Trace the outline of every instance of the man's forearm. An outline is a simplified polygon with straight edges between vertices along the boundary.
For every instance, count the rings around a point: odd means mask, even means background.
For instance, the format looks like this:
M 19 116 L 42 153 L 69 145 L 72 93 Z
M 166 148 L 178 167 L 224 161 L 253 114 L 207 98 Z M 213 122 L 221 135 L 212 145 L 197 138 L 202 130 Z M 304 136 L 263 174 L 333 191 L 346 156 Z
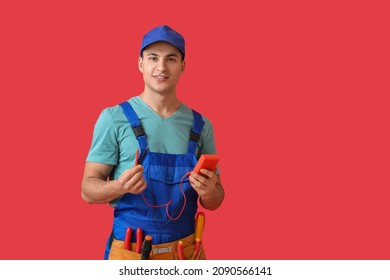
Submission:
M 99 203 L 97 204 L 107 203 L 118 197 L 123 194 L 118 192 L 116 186 L 117 182 L 116 180 L 110 181 L 103 180 L 99 178 L 94 178 L 90 177 L 92 178 L 87 178 L 83 180 L 82 186 L 82 190 L 81 194 L 83 199 L 88 203 Z

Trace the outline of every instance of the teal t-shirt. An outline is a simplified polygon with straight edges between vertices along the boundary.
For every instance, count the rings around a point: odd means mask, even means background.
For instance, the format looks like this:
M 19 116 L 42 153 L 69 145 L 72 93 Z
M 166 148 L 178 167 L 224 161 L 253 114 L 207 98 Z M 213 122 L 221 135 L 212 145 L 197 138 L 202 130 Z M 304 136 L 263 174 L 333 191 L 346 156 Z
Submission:
M 93 135 L 92 144 L 87 159 L 88 162 L 92 162 L 109 164 L 114 166 L 110 179 L 117 179 L 125 170 L 134 166 L 136 152 L 139 148 L 138 142 L 127 119 L 119 105 L 104 109 L 101 113 L 95 125 Z M 178 110 L 172 115 L 167 118 L 161 117 L 138 96 L 130 99 L 129 101 L 139 118 L 145 131 L 150 152 L 174 154 L 185 154 L 188 150 L 190 130 L 193 128 L 193 116 L 192 111 L 188 106 L 181 104 Z M 204 123 L 197 149 L 197 159 L 202 154 L 216 154 L 216 150 L 212 125 L 208 119 L 202 116 Z M 115 206 L 115 200 L 110 204 Z

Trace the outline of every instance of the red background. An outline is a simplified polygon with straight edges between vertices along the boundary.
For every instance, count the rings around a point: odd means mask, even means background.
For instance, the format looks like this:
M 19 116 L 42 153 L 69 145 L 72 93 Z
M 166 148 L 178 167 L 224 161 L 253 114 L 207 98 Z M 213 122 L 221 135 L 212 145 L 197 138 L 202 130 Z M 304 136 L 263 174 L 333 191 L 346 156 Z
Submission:
M 80 198 L 80 185 L 85 161 L 91 142 L 93 126 L 101 110 L 140 93 L 143 88 L 142 78 L 137 68 L 138 51 L 143 34 L 157 25 L 168 24 L 183 34 L 187 44 L 187 70 L 180 83 L 178 94 L 180 100 L 201 112 L 211 120 L 214 126 L 226 199 L 221 208 L 214 212 L 206 211 L 206 225 L 204 239 L 209 259 L 390 259 L 389 101 L 389 42 L 390 26 L 388 1 L 116 1 L 2 1 L 0 5 L 1 41 L 0 62 L 1 120 L 1 168 L 2 172 L 0 215 L 0 259 L 101 259 L 112 222 L 112 211 L 108 205 L 88 205 Z

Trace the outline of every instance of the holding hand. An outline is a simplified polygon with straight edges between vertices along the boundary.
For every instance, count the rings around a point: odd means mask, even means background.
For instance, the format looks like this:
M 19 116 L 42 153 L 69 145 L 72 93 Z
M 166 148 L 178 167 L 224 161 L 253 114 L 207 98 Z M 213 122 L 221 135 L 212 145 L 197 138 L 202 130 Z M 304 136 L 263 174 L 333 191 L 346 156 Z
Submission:
M 205 175 L 200 175 L 194 172 L 193 171 L 189 177 L 189 179 L 192 187 L 193 187 L 200 197 L 209 197 L 213 193 L 217 183 L 217 175 L 213 172 L 209 170 L 205 169 L 201 169 L 200 172 Z
M 143 176 L 143 171 L 144 169 L 142 165 L 137 165 L 125 171 L 121 174 L 117 180 L 118 184 L 117 189 L 120 192 L 124 194 L 127 193 L 138 194 L 145 190 L 147 185 L 145 180 Z

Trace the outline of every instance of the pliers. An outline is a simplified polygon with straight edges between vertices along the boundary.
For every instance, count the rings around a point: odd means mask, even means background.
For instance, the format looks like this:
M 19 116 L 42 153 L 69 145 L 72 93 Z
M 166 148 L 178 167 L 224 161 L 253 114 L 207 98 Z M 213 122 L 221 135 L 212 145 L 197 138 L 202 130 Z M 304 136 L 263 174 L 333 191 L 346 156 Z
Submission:
M 196 224 L 195 229 L 195 249 L 191 259 L 192 260 L 198 259 L 200 251 L 202 242 L 202 236 L 205 223 L 205 214 L 202 212 L 198 212 L 196 216 L 195 223 Z M 184 253 L 183 242 L 179 240 L 177 249 L 178 251 L 178 256 L 180 260 L 186 260 Z
M 136 232 L 136 245 L 135 252 L 140 253 L 141 253 L 141 249 L 143 236 L 143 233 L 141 228 L 138 228 Z M 132 230 L 129 226 L 126 231 L 126 233 L 124 243 L 124 248 L 127 250 L 131 250 L 131 244 Z

